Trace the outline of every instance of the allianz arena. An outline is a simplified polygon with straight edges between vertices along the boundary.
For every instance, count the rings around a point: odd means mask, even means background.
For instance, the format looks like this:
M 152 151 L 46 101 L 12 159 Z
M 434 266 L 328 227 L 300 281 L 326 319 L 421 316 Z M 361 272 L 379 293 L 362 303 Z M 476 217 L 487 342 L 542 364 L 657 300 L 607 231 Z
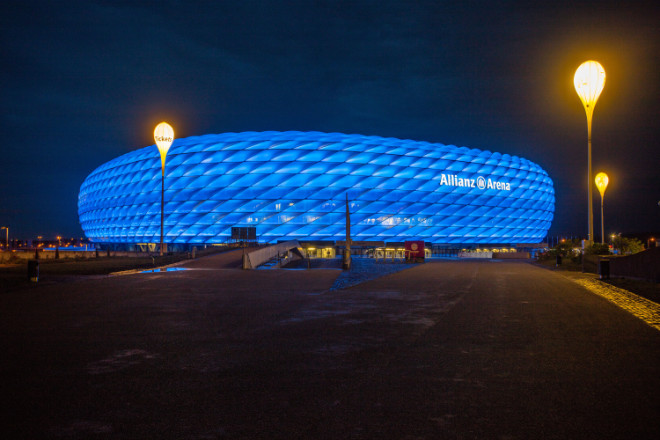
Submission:
M 165 176 L 165 242 L 187 244 L 223 243 L 229 241 L 232 226 L 255 226 L 260 242 L 295 239 L 308 240 L 343 240 L 345 236 L 345 200 L 348 195 L 352 240 L 398 242 L 411 239 L 443 244 L 538 243 L 545 237 L 553 219 L 555 199 L 552 180 L 537 164 L 516 156 L 434 143 L 370 136 L 312 132 L 246 132 L 216 134 L 176 139 L 168 152 Z M 161 162 L 156 146 L 150 146 L 121 156 L 100 166 L 87 177 L 81 186 L 78 203 L 80 223 L 86 236 L 96 243 L 156 243 L 160 241 Z

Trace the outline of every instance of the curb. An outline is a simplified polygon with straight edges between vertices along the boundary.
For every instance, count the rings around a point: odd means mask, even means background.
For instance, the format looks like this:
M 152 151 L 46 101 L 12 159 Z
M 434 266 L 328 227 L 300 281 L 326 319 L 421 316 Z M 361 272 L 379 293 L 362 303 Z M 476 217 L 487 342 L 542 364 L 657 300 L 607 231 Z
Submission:
M 592 293 L 597 295 L 636 317 L 660 332 L 660 305 L 654 302 L 627 290 L 605 283 L 596 278 L 590 277 L 575 277 L 565 276 L 570 280 L 575 283 L 580 285 Z

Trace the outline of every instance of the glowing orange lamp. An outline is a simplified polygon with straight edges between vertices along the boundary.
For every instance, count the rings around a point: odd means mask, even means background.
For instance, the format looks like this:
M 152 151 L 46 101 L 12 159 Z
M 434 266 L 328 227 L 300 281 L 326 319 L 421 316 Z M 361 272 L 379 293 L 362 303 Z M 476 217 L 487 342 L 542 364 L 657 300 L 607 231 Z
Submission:
M 604 211 L 603 207 L 604 195 L 606 189 L 609 182 L 609 177 L 603 172 L 601 172 L 596 175 L 595 180 L 596 187 L 597 187 L 601 196 L 601 231 L 602 243 L 605 244 L 604 227 Z
M 174 132 L 172 127 L 165 122 L 162 122 L 157 125 L 154 131 L 154 138 L 161 157 L 162 172 L 161 187 L 161 210 L 160 245 L 160 256 L 163 256 L 164 244 L 163 234 L 164 224 L 164 209 L 165 201 L 164 203 L 165 173 L 165 165 L 167 153 L 174 139 Z
M 588 241 L 593 242 L 593 211 L 592 188 L 591 149 L 591 132 L 593 112 L 596 103 L 604 87 L 606 75 L 602 65 L 596 61 L 591 60 L 583 63 L 578 67 L 574 77 L 574 84 L 576 91 L 582 102 L 586 112 L 588 129 L 588 204 L 589 208 L 588 213 Z

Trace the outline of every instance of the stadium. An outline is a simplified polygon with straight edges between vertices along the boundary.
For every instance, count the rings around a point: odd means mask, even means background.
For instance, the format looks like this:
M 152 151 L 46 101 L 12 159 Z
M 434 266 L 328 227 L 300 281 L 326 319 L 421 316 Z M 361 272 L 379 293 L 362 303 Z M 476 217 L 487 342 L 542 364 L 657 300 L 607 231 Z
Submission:
M 270 243 L 291 239 L 330 242 L 346 239 L 346 198 L 349 206 L 352 240 L 367 242 L 400 242 L 411 239 L 452 246 L 539 243 L 544 239 L 553 219 L 555 201 L 553 183 L 541 166 L 517 156 L 435 143 L 370 136 L 312 132 L 245 132 L 214 134 L 176 139 L 168 152 L 165 173 L 165 243 L 194 245 L 226 243 L 231 240 L 232 227 L 255 227 L 259 241 Z M 100 166 L 85 179 L 79 193 L 78 208 L 80 223 L 86 236 L 95 243 L 158 243 L 160 238 L 161 164 L 156 146 L 149 146 L 123 155 Z

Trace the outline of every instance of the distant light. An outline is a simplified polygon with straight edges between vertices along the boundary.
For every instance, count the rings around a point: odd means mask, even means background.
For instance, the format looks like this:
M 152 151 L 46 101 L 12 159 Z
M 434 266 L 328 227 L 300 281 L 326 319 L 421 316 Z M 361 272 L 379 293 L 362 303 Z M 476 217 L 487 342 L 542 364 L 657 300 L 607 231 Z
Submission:
M 596 188 L 597 186 L 602 198 L 604 195 L 604 193 L 608 185 L 609 181 L 609 179 L 606 173 L 601 172 L 596 175 L 595 180 Z
M 601 64 L 596 61 L 590 60 L 581 64 L 576 71 L 574 78 L 574 84 L 576 91 L 584 106 L 587 113 L 593 113 L 593 109 L 604 87 L 606 76 L 604 69 Z

